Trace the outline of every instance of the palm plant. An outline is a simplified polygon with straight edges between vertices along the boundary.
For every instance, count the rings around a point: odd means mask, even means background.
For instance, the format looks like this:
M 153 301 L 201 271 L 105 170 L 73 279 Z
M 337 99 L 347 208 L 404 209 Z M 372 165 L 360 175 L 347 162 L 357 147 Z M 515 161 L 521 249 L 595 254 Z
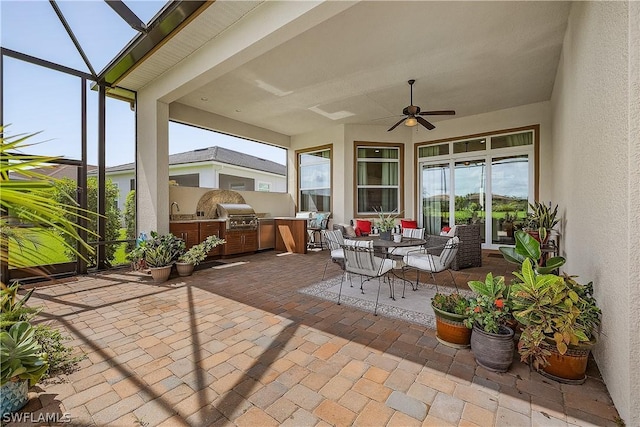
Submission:
M 33 169 L 46 167 L 57 158 L 52 157 L 24 154 L 19 151 L 34 144 L 26 142 L 38 133 L 4 136 L 5 126 L 0 125 L 0 192 L 2 196 L 0 200 L 0 236 L 2 243 L 0 250 L 0 262 L 19 268 L 39 264 L 39 243 L 28 229 L 21 226 L 28 224 L 56 231 L 60 235 L 72 239 L 61 239 L 61 244 L 69 251 L 82 258 L 78 250 L 71 242 L 79 242 L 90 254 L 94 251 L 79 235 L 80 228 L 95 236 L 89 229 L 78 227 L 79 220 L 88 218 L 92 213 L 80 209 L 74 201 L 70 200 L 66 203 L 59 203 L 53 198 L 55 180 Z M 21 252 L 21 257 L 9 258 L 8 250 L 9 242 L 14 242 Z M 10 173 L 14 175 L 10 180 Z

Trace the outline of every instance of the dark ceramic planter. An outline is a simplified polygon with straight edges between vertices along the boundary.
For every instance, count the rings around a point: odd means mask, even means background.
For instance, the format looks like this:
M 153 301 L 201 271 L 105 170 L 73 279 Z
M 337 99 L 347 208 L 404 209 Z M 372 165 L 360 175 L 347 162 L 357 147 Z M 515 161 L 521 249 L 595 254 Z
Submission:
M 500 326 L 500 330 L 498 334 L 486 332 L 475 322 L 471 338 L 471 349 L 475 357 L 478 364 L 489 370 L 496 372 L 507 372 L 513 360 L 515 345 L 513 338 L 514 332 L 511 328 L 504 326 Z

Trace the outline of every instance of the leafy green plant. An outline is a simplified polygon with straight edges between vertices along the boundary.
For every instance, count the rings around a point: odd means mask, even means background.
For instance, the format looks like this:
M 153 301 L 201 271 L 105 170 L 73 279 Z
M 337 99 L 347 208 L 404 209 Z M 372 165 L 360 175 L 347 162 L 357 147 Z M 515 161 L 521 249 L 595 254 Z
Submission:
M 470 300 L 470 304 L 467 310 L 469 316 L 464 322 L 469 329 L 476 323 L 486 332 L 497 334 L 500 329 L 500 325 L 503 325 L 510 316 L 510 305 L 505 294 L 507 290 L 503 276 L 493 277 L 492 273 L 488 273 L 484 282 L 478 281 L 469 281 L 468 285 L 478 296 Z
M 448 294 L 436 293 L 432 299 L 432 305 L 436 308 L 445 312 L 450 313 L 461 315 L 467 314 L 467 310 L 470 306 L 470 302 L 469 298 L 467 298 L 457 293 Z
M 105 223 L 105 233 L 104 240 L 109 241 L 114 241 L 119 239 L 120 219 L 120 213 L 115 205 L 118 198 L 118 187 L 108 178 L 105 183 L 105 196 L 106 200 Z M 76 181 L 69 178 L 63 178 L 55 181 L 55 189 L 53 193 L 55 199 L 60 203 L 64 203 L 68 200 L 75 200 L 78 185 Z M 97 212 L 98 208 L 98 179 L 94 176 L 89 176 L 86 183 L 87 203 L 87 210 L 91 212 Z M 91 216 L 88 222 L 87 228 L 91 230 L 97 237 L 98 233 L 98 214 Z M 116 245 L 105 245 L 105 251 L 106 259 L 113 260 L 116 249 Z M 96 265 L 96 256 L 91 254 L 88 258 L 88 266 L 92 267 Z M 64 238 L 70 247 L 75 244 L 72 236 L 65 235 Z M 66 215 L 70 221 L 74 221 L 72 213 L 67 213 Z M 73 253 L 67 249 L 66 254 L 72 259 Z
M 180 256 L 179 261 L 196 265 L 200 263 L 206 258 L 208 253 L 213 249 L 219 245 L 226 243 L 225 239 L 222 239 L 217 236 L 213 235 L 208 237 L 201 243 L 193 246 L 188 250 Z
M 131 190 L 127 195 L 125 203 L 125 208 L 123 213 L 126 230 L 126 239 L 131 241 L 127 245 L 127 251 L 131 251 L 135 248 L 136 232 L 136 195 L 135 190 Z
M 78 256 L 81 256 L 76 247 L 78 241 L 90 255 L 94 249 L 80 238 L 77 224 L 80 219 L 90 220 L 95 214 L 80 209 L 74 200 L 58 201 L 52 196 L 56 180 L 37 172 L 38 168 L 48 168 L 57 158 L 22 154 L 20 150 L 33 145 L 27 140 L 37 134 L 5 136 L 5 126 L 0 125 L 0 196 L 0 211 L 3 215 L 0 219 L 0 238 L 3 243 L 0 253 L 0 262 L 6 263 L 11 267 L 19 268 L 39 264 L 40 256 L 38 250 L 39 242 L 29 235 L 29 230 L 20 226 L 26 224 L 57 231 L 61 236 L 70 238 L 61 241 L 65 249 Z M 7 249 L 9 241 L 15 243 L 20 249 L 22 257 L 9 257 Z M 95 235 L 91 230 L 85 229 L 91 236 Z
M 599 310 L 594 299 L 590 296 L 590 285 L 584 288 L 572 279 L 570 283 L 565 278 L 552 274 L 541 274 L 535 271 L 530 260 L 525 258 L 520 272 L 513 272 L 519 281 L 511 286 L 511 296 L 514 316 L 524 327 L 517 347 L 523 361 L 531 361 L 536 369 L 548 365 L 547 358 L 551 353 L 544 347 L 547 341 L 553 343 L 560 354 L 565 354 L 569 346 L 591 341 L 595 328 L 599 323 Z
M 72 338 L 63 335 L 56 329 L 44 324 L 34 325 L 35 338 L 42 350 L 48 357 L 48 369 L 43 375 L 42 379 L 50 378 L 60 374 L 68 374 L 74 371 L 77 365 L 85 356 L 73 356 L 73 348 L 65 345 L 64 342 Z
M 8 330 L 14 324 L 21 321 L 28 321 L 38 313 L 38 309 L 27 307 L 25 304 L 29 299 L 35 288 L 28 291 L 22 298 L 18 298 L 18 292 L 20 285 L 18 282 L 14 282 L 8 286 L 0 283 L 0 330 Z
M 540 242 L 524 231 L 519 230 L 514 233 L 516 243 L 515 247 L 499 247 L 499 249 L 505 259 L 509 262 L 522 266 L 523 262 L 528 258 L 533 265 L 536 271 L 540 274 L 545 274 L 550 273 L 565 264 L 566 259 L 560 256 L 547 259 L 544 266 L 539 265 L 542 254 L 540 247 Z
M 170 233 L 164 235 L 160 235 L 153 230 L 150 234 L 151 238 L 148 240 L 140 242 L 138 246 L 127 255 L 128 259 L 135 264 L 143 260 L 148 267 L 158 267 L 171 265 L 175 261 L 185 252 L 185 242 L 179 238 Z
M 12 326 L 8 331 L 0 331 L 0 386 L 10 381 L 21 380 L 28 380 L 33 384 L 37 383 L 48 369 L 47 354 L 43 352 L 35 337 L 35 332 L 33 327 L 27 322 L 18 322 Z
M 558 212 L 558 204 L 552 211 L 551 207 L 544 204 L 538 201 L 529 204 L 531 211 L 527 217 L 526 228 L 533 230 L 537 230 L 543 228 L 548 231 L 553 229 L 559 222 L 559 218 L 557 218 Z
M 381 207 L 379 211 L 374 208 L 374 210 L 378 215 L 378 220 L 374 221 L 376 227 L 378 227 L 382 232 L 391 231 L 396 225 L 396 219 L 398 215 L 395 210 L 390 213 L 385 215 Z

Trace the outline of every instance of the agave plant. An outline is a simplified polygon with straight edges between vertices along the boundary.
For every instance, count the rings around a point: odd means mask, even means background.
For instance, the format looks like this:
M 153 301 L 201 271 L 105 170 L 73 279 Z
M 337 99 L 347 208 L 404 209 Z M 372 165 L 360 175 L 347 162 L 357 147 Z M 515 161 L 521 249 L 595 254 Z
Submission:
M 25 304 L 31 296 L 35 288 L 33 288 L 26 293 L 22 298 L 18 298 L 19 282 L 15 282 L 9 286 L 0 283 L 0 329 L 5 330 L 9 329 L 14 324 L 20 321 L 28 321 L 37 314 L 39 310 L 34 308 L 28 307 Z
M 33 384 L 37 383 L 48 369 L 47 354 L 41 352 L 41 347 L 36 340 L 34 328 L 27 322 L 18 322 L 11 327 L 8 331 L 0 331 L 0 386 L 10 381 L 23 380 L 28 380 Z
M 92 213 L 81 210 L 72 199 L 67 203 L 59 203 L 52 197 L 55 180 L 35 171 L 36 168 L 47 168 L 57 157 L 50 157 L 24 154 L 19 151 L 34 144 L 26 142 L 38 133 L 9 137 L 4 136 L 5 126 L 0 125 L 0 192 L 2 196 L 0 200 L 0 237 L 3 243 L 0 253 L 0 261 L 16 268 L 39 264 L 40 255 L 38 249 L 39 243 L 27 228 L 18 227 L 18 225 L 29 224 L 55 231 L 61 235 L 71 237 L 73 241 L 78 242 L 91 254 L 94 249 L 80 237 L 77 223 L 82 219 L 87 219 Z M 21 252 L 21 257 L 8 257 L 8 242 L 14 242 Z M 59 239 L 62 245 L 77 256 L 81 256 L 76 247 L 63 239 Z M 82 228 L 90 234 L 95 235 L 90 229 Z M 9 173 L 14 175 L 10 180 Z

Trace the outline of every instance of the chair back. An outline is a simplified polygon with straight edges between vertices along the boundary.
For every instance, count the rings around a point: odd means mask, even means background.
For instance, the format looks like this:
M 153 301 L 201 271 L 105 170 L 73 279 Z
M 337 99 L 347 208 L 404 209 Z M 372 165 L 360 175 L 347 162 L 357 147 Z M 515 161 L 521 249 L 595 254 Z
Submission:
M 341 230 L 322 230 L 324 237 L 330 251 L 336 250 L 341 248 L 344 243 L 344 239 Z
M 406 228 L 402 230 L 402 233 L 403 237 L 411 238 L 424 239 L 425 229 L 423 228 L 409 229 L 411 228 Z
M 373 241 L 358 241 L 346 239 L 342 247 L 344 251 L 345 261 L 345 270 L 351 273 L 374 277 L 378 276 L 379 272 L 379 265 L 376 264 L 374 258 Z
M 455 258 L 457 253 L 460 242 L 459 237 L 455 236 L 447 241 L 439 257 L 440 267 L 436 270 L 440 271 L 448 269 L 451 264 Z

